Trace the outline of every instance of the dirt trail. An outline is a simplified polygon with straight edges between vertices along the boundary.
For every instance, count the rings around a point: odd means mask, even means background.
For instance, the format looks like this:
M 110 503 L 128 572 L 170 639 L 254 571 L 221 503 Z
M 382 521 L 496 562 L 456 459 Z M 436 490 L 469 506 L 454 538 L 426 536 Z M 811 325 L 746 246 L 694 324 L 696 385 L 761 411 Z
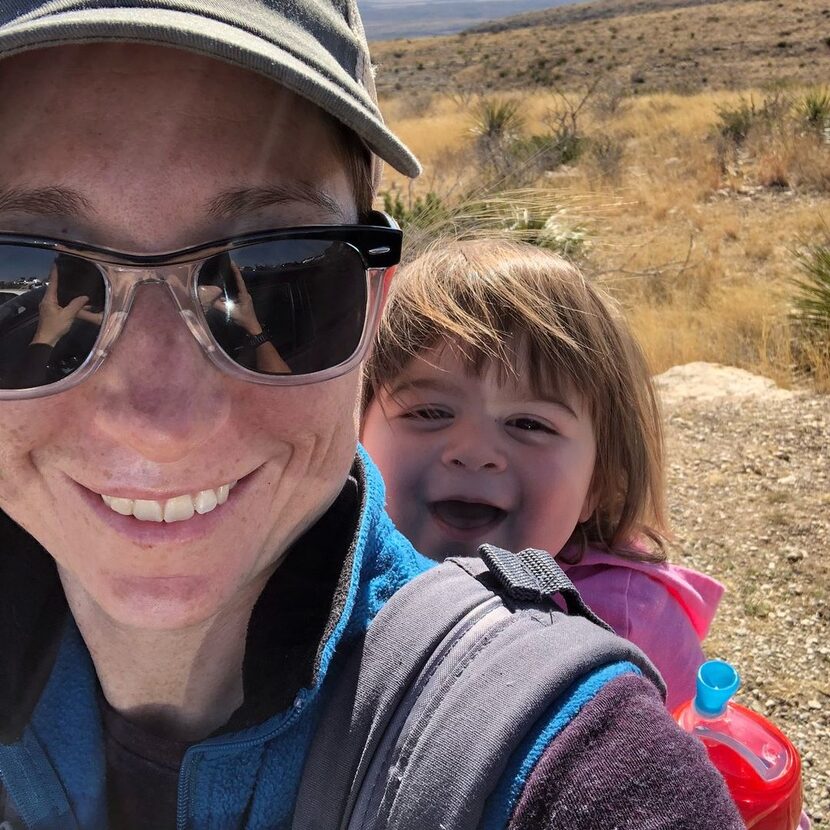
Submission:
M 731 660 L 744 678 L 740 701 L 773 719 L 799 747 L 804 764 L 805 804 L 817 827 L 830 827 L 830 550 L 830 397 L 778 389 L 772 382 L 744 371 L 712 364 L 698 363 L 672 369 L 658 377 L 667 428 L 668 484 L 670 512 L 676 539 L 670 547 L 670 559 L 699 569 L 721 580 L 728 588 L 706 645 L 707 655 Z

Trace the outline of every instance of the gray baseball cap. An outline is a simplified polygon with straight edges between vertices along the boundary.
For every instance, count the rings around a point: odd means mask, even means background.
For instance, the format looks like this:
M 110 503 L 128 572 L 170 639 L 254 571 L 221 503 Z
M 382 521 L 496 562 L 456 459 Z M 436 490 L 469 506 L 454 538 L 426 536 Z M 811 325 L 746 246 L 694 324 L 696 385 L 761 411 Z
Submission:
M 136 0 L 23 0 L 0 3 L 0 57 L 41 47 L 83 42 L 137 42 L 167 45 L 206 54 L 262 74 L 306 98 L 353 130 L 377 156 L 405 175 L 415 178 L 422 169 L 413 154 L 385 125 L 379 109 L 367 42 L 355 0 Z

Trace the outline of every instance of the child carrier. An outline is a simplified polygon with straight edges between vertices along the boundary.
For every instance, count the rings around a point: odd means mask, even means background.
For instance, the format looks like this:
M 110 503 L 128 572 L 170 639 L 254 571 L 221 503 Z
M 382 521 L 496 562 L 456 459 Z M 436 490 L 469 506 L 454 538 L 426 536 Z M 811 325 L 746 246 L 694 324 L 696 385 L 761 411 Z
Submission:
M 425 573 L 394 594 L 357 645 L 338 657 L 341 666 L 329 676 L 335 677 L 304 770 L 292 830 L 474 830 L 479 827 L 487 798 L 496 788 L 512 754 L 549 708 L 576 683 L 599 668 L 622 661 L 633 663 L 666 694 L 658 672 L 634 645 L 618 637 L 585 605 L 574 586 L 548 553 L 531 549 L 516 554 L 485 544 L 479 551 L 482 558 L 451 558 Z M 553 601 L 558 596 L 564 603 L 567 614 Z

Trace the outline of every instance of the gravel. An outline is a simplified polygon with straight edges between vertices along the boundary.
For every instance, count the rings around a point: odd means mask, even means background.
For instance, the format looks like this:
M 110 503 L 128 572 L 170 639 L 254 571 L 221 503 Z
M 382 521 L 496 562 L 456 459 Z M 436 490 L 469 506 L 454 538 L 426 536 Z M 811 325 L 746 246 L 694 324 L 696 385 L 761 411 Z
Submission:
M 727 590 L 705 647 L 708 656 L 730 660 L 741 672 L 743 684 L 736 700 L 772 719 L 798 747 L 802 757 L 805 807 L 816 828 L 830 826 L 830 568 L 830 397 L 806 393 L 790 393 L 761 384 L 743 392 L 735 387 L 734 371 L 719 384 L 720 367 L 709 367 L 710 380 L 724 394 L 685 394 L 692 386 L 683 372 L 657 378 L 663 391 L 667 438 L 669 508 L 675 537 L 668 550 L 671 560 L 706 572 L 724 582 Z

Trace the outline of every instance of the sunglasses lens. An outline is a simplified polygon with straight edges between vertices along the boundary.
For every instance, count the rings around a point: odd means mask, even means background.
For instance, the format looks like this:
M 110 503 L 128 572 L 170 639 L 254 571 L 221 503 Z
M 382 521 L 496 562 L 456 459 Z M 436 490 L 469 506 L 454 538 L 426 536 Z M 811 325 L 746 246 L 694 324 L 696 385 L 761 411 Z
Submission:
M 94 264 L 78 257 L 26 246 L 0 245 L 0 389 L 26 389 L 56 383 L 76 371 L 90 356 L 98 338 L 106 302 L 106 286 L 102 274 Z
M 362 339 L 368 303 L 366 270 L 360 254 L 348 244 L 340 241 L 304 240 L 281 240 L 244 246 L 216 256 L 204 262 L 198 276 L 197 291 L 209 327 L 218 345 L 238 364 L 253 371 L 270 374 L 310 374 L 339 366 L 355 354 Z

